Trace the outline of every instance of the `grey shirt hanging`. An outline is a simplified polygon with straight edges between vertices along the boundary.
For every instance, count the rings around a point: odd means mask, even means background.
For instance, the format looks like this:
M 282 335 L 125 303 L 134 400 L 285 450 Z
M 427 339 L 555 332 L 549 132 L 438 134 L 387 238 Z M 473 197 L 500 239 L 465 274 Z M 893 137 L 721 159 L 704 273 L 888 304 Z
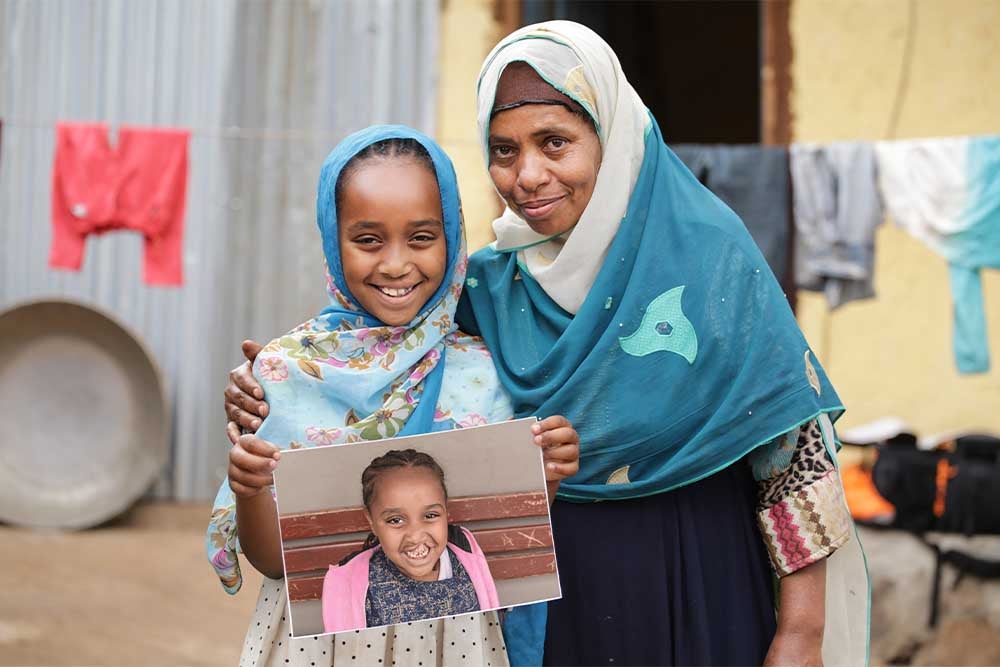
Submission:
M 797 286 L 804 289 L 823 292 L 830 308 L 836 308 L 850 301 L 874 297 L 874 231 L 882 221 L 883 215 L 877 184 L 874 148 L 869 143 L 841 142 L 828 144 L 796 144 L 791 147 L 791 165 L 796 233 L 795 258 L 795 277 Z

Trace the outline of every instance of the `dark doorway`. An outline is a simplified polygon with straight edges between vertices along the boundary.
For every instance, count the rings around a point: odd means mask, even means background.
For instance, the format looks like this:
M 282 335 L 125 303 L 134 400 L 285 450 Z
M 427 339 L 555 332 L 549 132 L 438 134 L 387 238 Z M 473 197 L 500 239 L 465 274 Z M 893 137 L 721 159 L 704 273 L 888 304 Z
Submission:
M 678 0 L 670 1 L 522 0 L 521 25 L 556 19 L 566 19 L 583 23 L 598 32 L 617 53 L 627 77 L 656 118 L 667 143 L 761 143 L 761 7 L 756 0 Z

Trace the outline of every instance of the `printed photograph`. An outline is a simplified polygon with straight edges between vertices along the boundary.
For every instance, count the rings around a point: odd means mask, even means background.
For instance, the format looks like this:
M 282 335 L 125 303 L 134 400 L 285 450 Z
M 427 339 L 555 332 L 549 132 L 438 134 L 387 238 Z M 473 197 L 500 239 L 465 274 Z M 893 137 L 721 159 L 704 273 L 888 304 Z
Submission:
M 285 451 L 274 476 L 293 637 L 359 630 L 509 607 L 560 598 L 541 451 L 533 442 L 530 418 L 497 424 L 344 446 L 336 445 Z

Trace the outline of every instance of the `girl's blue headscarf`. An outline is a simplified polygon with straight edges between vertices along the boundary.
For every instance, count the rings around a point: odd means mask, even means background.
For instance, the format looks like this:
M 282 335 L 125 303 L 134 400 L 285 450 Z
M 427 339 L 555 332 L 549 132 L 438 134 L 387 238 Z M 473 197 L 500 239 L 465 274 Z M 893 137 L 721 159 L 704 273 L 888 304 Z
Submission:
M 317 199 L 317 221 L 322 238 L 324 254 L 330 277 L 337 293 L 331 291 L 332 303 L 322 313 L 329 317 L 356 318 L 360 312 L 367 323 L 380 327 L 382 323 L 363 310 L 348 288 L 344 277 L 339 248 L 337 212 L 335 199 L 336 185 L 342 171 L 354 156 L 373 144 L 390 139 L 413 139 L 427 150 L 433 162 L 440 191 L 444 228 L 447 245 L 447 274 L 434 296 L 428 300 L 427 307 L 435 305 L 450 287 L 459 254 L 464 249 L 461 210 L 455 172 L 451 161 L 437 143 L 425 135 L 409 127 L 396 125 L 375 125 L 348 136 L 328 155 L 321 168 Z M 421 319 L 425 312 L 421 312 L 416 319 Z

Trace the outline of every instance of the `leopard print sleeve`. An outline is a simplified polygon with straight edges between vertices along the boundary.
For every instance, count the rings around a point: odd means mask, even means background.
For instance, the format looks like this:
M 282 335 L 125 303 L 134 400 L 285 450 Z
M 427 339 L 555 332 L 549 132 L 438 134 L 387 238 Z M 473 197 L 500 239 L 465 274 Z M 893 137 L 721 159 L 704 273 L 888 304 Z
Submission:
M 827 557 L 851 538 L 850 519 L 838 471 L 823 442 L 819 424 L 811 421 L 752 452 L 748 459 L 757 484 L 757 520 L 773 566 L 778 576 L 784 576 Z

